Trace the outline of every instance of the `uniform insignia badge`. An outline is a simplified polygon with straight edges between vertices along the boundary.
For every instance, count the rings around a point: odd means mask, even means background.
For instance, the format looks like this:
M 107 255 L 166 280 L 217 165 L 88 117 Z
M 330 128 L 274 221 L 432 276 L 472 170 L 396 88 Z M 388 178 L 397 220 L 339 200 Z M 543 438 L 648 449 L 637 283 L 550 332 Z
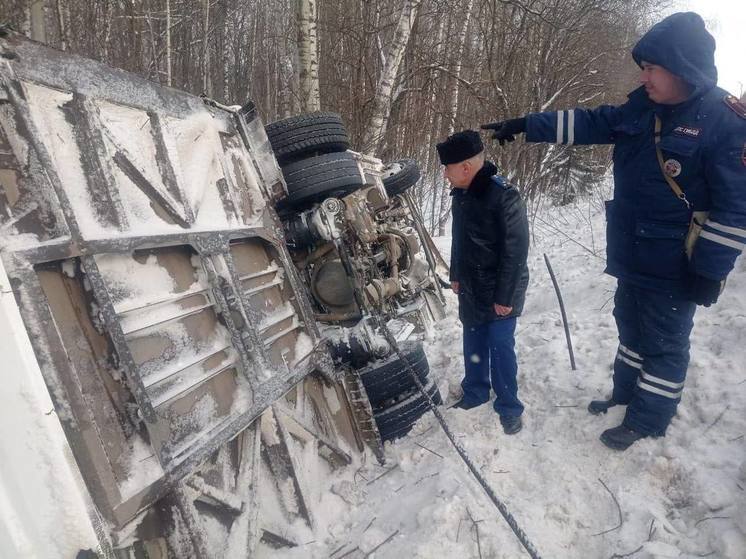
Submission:
M 674 178 L 680 175 L 682 170 L 682 166 L 680 162 L 674 159 L 669 159 L 665 161 L 664 166 L 665 173 L 670 177 Z
M 702 129 L 688 126 L 678 126 L 672 131 L 676 134 L 689 137 L 696 138 L 701 134 L 701 130 Z
M 735 96 L 729 95 L 724 98 L 725 104 L 739 116 L 744 119 L 746 119 L 746 104 L 740 102 Z

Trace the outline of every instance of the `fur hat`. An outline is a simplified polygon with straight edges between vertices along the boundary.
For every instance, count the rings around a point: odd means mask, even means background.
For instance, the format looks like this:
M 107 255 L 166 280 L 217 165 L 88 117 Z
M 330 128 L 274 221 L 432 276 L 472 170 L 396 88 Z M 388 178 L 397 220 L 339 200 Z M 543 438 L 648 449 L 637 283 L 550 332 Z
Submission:
M 470 158 L 480 153 L 484 150 L 483 144 L 478 132 L 471 130 L 467 130 L 455 133 L 436 145 L 441 164 L 446 165 L 460 162 Z

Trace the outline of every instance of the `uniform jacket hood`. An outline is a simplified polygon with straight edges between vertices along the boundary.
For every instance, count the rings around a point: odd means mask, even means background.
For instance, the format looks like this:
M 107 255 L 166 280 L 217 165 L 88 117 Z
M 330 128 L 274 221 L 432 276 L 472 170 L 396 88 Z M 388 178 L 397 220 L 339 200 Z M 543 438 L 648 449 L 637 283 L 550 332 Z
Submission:
M 706 30 L 704 22 L 700 16 L 692 11 L 673 14 L 653 26 L 638 42 L 632 50 L 632 55 L 638 66 L 644 61 L 659 65 L 694 86 L 698 93 L 715 86 L 717 82 L 717 71 L 714 61 L 715 41 L 711 34 Z

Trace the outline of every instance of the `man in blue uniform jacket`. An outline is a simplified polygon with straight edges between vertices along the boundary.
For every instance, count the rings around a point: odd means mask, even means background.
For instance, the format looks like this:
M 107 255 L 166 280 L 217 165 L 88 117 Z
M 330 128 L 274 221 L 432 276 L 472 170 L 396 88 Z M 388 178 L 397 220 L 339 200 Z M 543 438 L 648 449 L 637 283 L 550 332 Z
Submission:
M 485 160 L 482 141 L 476 131 L 468 130 L 451 135 L 437 146 L 440 161 L 445 167 L 444 174 L 452 186 L 452 242 L 450 276 L 452 288 L 459 296 L 459 317 L 463 324 L 463 348 L 465 364 L 465 376 L 462 383 L 463 397 L 454 407 L 470 409 L 490 401 L 490 387 L 495 393 L 494 410 L 498 413 L 505 434 L 514 434 L 521 430 L 523 406 L 518 397 L 517 372 L 514 338 L 517 316 L 522 312 L 528 280 L 527 258 L 529 237 L 526 209 L 517 190 L 500 177 L 494 164 Z
M 602 432 L 601 440 L 612 449 L 624 450 L 642 437 L 664 435 L 682 396 L 689 359 L 689 341 L 696 305 L 708 306 L 716 302 L 726 278 L 746 243 L 746 107 L 716 85 L 718 73 L 714 64 L 715 42 L 697 13 L 676 13 L 653 26 L 636 45 L 631 54 L 641 69 L 641 87 L 631 92 L 623 105 L 530 114 L 522 118 L 484 125 L 501 144 L 524 132 L 528 141 L 566 144 L 614 144 L 614 199 L 607 203 L 607 272 L 618 279 L 614 311 L 620 342 L 614 366 L 612 397 L 608 400 L 590 402 L 589 411 L 598 415 L 614 405 L 628 405 L 622 425 Z M 702 231 L 693 245 L 690 224 Z

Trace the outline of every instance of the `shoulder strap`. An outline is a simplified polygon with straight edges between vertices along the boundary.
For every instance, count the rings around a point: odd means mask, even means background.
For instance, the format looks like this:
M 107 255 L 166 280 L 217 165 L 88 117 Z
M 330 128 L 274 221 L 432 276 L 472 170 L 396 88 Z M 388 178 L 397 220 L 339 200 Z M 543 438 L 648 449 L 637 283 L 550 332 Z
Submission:
M 507 185 L 507 184 L 504 178 L 498 175 L 492 175 L 490 178 L 492 182 L 499 186 L 503 187 Z
M 660 168 L 665 179 L 671 189 L 678 199 L 682 201 L 690 208 L 691 206 L 683 191 L 674 179 L 666 171 L 663 156 L 659 146 L 662 126 L 661 118 L 655 114 L 655 134 L 654 134 L 656 153 Z

